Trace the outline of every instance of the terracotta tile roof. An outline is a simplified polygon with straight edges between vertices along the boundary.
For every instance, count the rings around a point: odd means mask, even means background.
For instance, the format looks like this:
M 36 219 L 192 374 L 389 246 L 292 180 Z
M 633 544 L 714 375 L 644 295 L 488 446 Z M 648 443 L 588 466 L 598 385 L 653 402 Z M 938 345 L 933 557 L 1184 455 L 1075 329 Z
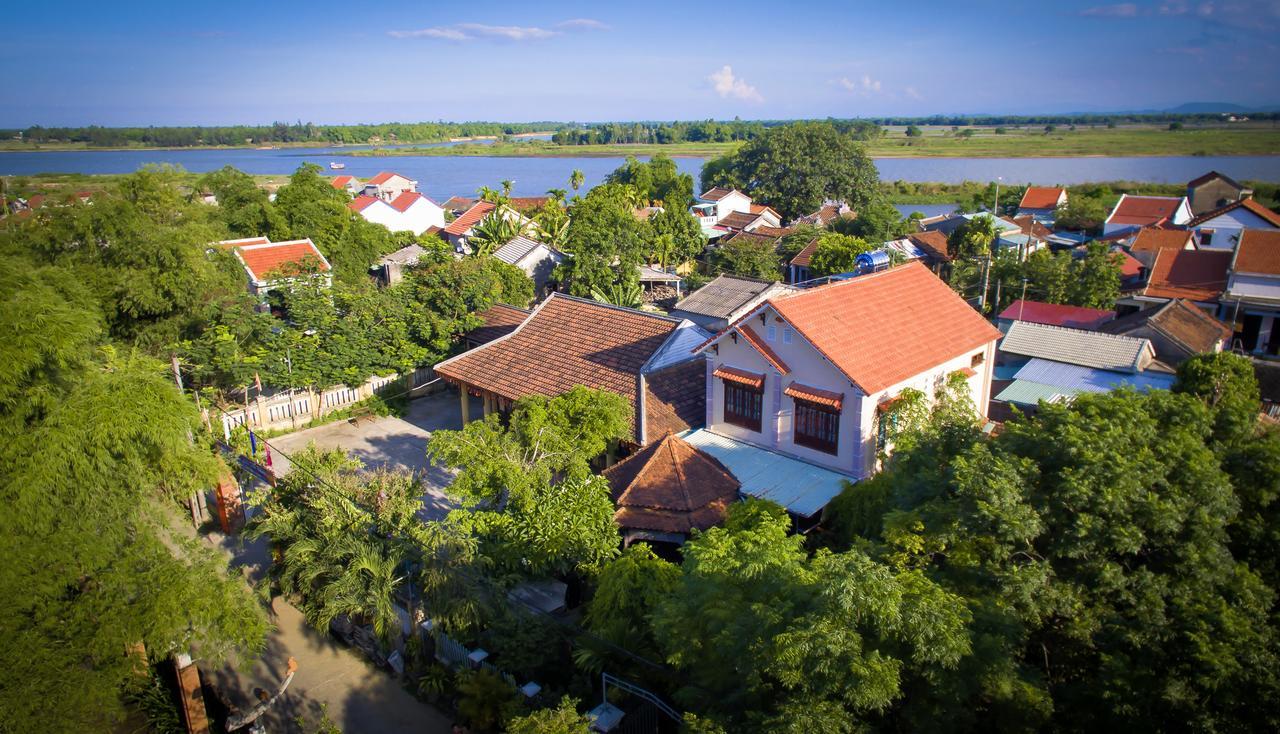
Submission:
M 1151 252 L 1163 250 L 1175 250 L 1194 249 L 1194 244 L 1192 232 L 1185 230 L 1177 230 L 1142 227 L 1130 247 L 1131 251 L 1138 252 Z
M 1248 230 L 1243 230 L 1237 246 L 1233 270 L 1242 273 L 1253 273 L 1271 275 L 1280 275 L 1280 230 Z
M 773 214 L 775 218 L 780 218 L 780 214 L 770 206 L 751 203 L 749 206 L 749 211 L 750 213 L 759 215 L 768 212 Z
M 1239 183 L 1227 176 L 1216 171 L 1211 171 L 1188 182 L 1188 188 L 1194 188 L 1214 180 L 1219 179 L 1238 189 L 1244 188 Z
M 838 411 L 842 408 L 844 397 L 843 393 L 834 392 L 801 384 L 797 382 L 791 382 L 784 390 L 784 394 L 797 399 L 828 406 Z
M 1156 253 L 1143 295 L 1160 298 L 1185 298 L 1199 302 L 1216 301 L 1226 288 L 1228 270 L 1233 254 L 1229 251 L 1195 250 L 1164 250 Z
M 763 374 L 755 373 L 725 365 L 720 365 L 713 372 L 713 377 L 728 381 L 745 385 L 757 389 L 763 388 L 765 377 Z
M 419 200 L 425 200 L 433 204 L 435 203 L 421 193 L 410 191 L 404 191 L 389 203 L 390 206 L 401 212 L 405 212 L 415 203 Z
M 535 196 L 531 197 L 511 197 L 507 200 L 510 206 L 518 210 L 525 210 L 541 208 L 546 202 L 550 200 L 551 196 Z
M 946 235 L 938 230 L 911 234 L 907 237 L 911 242 L 937 260 L 950 263 L 949 248 Z
M 1042 240 L 1047 240 L 1053 233 L 1050 229 L 1038 221 L 1031 215 L 1013 216 L 1012 221 L 1020 227 L 1022 234 Z
M 855 214 L 851 212 L 847 212 L 841 213 L 843 206 L 842 204 L 825 204 L 816 211 L 812 213 L 799 218 L 799 222 L 824 226 L 832 221 L 843 216 L 851 218 L 856 218 Z
M 350 175 L 341 175 L 334 177 L 331 181 L 331 185 L 337 189 L 345 189 L 348 184 L 355 178 Z
M 230 249 L 250 245 L 269 244 L 269 238 L 261 236 L 222 241 L 215 243 L 215 246 L 222 249 Z
M 1152 225 L 1171 220 L 1179 208 L 1184 199 L 1180 197 L 1146 196 L 1126 195 L 1122 196 L 1106 221 L 1110 223 L 1132 225 Z
M 754 223 L 759 219 L 759 215 L 755 214 L 739 212 L 733 212 L 720 219 L 717 225 L 731 229 L 744 229 Z
M 407 180 L 412 180 L 397 173 L 384 171 L 379 173 L 367 181 L 367 184 L 380 185 L 385 183 L 393 178 L 398 176 Z
M 756 243 L 766 245 L 771 247 L 777 244 L 778 237 L 771 235 L 760 233 L 757 231 L 748 232 L 743 230 L 734 230 L 721 240 L 721 244 L 726 244 L 734 242 Z
M 1065 192 L 1065 189 L 1058 187 L 1045 187 L 1029 186 L 1026 190 L 1018 208 L 1033 209 L 1053 209 L 1057 207 L 1059 200 Z
M 866 394 L 873 394 L 1000 338 L 1001 333 L 918 261 L 767 301 L 782 318 Z
M 1191 354 L 1210 352 L 1225 340 L 1230 339 L 1233 333 L 1231 328 L 1206 313 L 1186 300 L 1176 299 L 1156 311 L 1149 321 L 1150 325 L 1165 336 L 1186 347 Z
M 478 200 L 474 198 L 456 196 L 452 196 L 443 203 L 443 208 L 453 211 L 464 211 L 474 205 Z
M 811 259 L 818 246 L 819 238 L 815 237 L 791 259 L 790 264 L 801 267 L 809 267 Z
M 253 279 L 257 281 L 268 281 L 275 273 L 296 274 L 288 272 L 294 268 L 305 271 L 313 268 L 324 273 L 332 268 L 310 239 L 292 241 L 249 245 L 236 247 L 235 251 Z
M 1140 261 L 1122 249 L 1114 248 L 1113 246 L 1112 253 L 1118 253 L 1122 255 L 1121 274 L 1123 278 L 1130 278 L 1139 276 L 1145 265 Z
M 504 304 L 496 304 L 477 315 L 484 321 L 483 325 L 469 331 L 465 337 L 468 342 L 478 346 L 489 342 L 511 333 L 530 315 L 531 311 Z
M 638 376 L 642 367 L 667 341 L 680 324 L 676 319 L 554 293 L 517 328 L 507 336 L 437 364 L 436 373 L 452 383 L 462 382 L 512 401 L 530 395 L 559 396 L 578 384 L 610 391 L 626 397 L 634 406 L 637 402 Z
M 360 212 L 372 205 L 382 200 L 376 197 L 361 194 L 348 203 L 348 207 L 353 211 Z
M 763 225 L 756 228 L 753 232 L 760 235 L 778 238 L 785 236 L 793 232 L 795 228 L 789 227 L 775 227 Z
M 720 187 L 714 187 L 701 194 L 699 198 L 706 201 L 718 201 L 736 190 Z
M 1222 215 L 1241 208 L 1245 209 L 1263 219 L 1273 226 L 1280 227 L 1280 215 L 1259 203 L 1251 197 L 1233 202 L 1213 210 L 1208 211 L 1193 218 L 1187 223 L 1186 227 L 1195 227 Z
M 749 325 L 743 324 L 737 329 L 749 344 L 753 347 L 774 367 L 783 374 L 787 374 L 791 371 L 789 367 L 773 349 Z
M 1047 303 L 1018 299 L 998 315 L 997 319 L 1022 321 L 1088 330 L 1093 329 L 1103 323 L 1114 319 L 1115 315 L 1114 311 Z
M 738 498 L 739 482 L 717 459 L 669 433 L 663 438 L 604 471 L 603 476 L 609 482 L 616 507 L 615 521 L 620 527 L 683 534 L 688 534 L 694 529 L 705 530 L 720 523 L 728 506 Z
M 447 234 L 457 236 L 465 235 L 470 229 L 496 208 L 495 204 L 485 201 L 479 201 L 446 226 L 443 231 Z

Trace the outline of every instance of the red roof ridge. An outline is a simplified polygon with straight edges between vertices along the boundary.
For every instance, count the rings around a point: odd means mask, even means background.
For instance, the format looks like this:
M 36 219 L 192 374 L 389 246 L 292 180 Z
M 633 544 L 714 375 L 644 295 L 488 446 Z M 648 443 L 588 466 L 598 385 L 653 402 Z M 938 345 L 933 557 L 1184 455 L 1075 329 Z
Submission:
M 383 201 L 379 198 L 361 194 L 348 203 L 348 207 L 354 211 L 360 212 L 377 202 Z
M 408 177 L 398 173 L 389 171 L 381 171 L 366 182 L 368 184 L 379 185 L 389 180 L 393 177 L 397 176 L 406 180 L 410 181 L 414 180 Z

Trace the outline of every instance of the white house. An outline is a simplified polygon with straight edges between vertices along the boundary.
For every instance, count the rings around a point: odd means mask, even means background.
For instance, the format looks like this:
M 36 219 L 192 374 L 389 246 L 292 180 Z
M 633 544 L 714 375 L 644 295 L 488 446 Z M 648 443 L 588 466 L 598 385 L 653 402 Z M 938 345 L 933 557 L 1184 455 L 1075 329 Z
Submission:
M 418 182 L 393 172 L 380 172 L 363 185 L 362 192 L 367 195 L 382 199 L 383 201 L 390 202 L 406 192 L 416 192 Z
M 707 357 L 706 430 L 741 444 L 794 458 L 860 480 L 877 471 L 880 454 L 890 451 L 896 416 L 894 405 L 907 389 L 919 390 L 930 400 L 953 373 L 962 375 L 977 413 L 985 417 L 990 394 L 995 348 L 1002 334 L 919 262 L 914 262 L 820 287 L 768 298 L 698 348 Z
M 354 196 L 358 195 L 364 188 L 365 184 L 359 181 L 355 176 L 349 175 L 339 175 L 331 179 L 331 185 L 336 189 L 343 190 Z
M 444 209 L 427 197 L 414 191 L 406 191 L 390 201 L 362 194 L 349 203 L 349 207 L 368 221 L 386 226 L 391 231 L 409 231 L 418 236 L 432 228 L 444 229 Z
M 547 245 L 524 236 L 517 236 L 492 253 L 494 257 L 502 261 L 520 268 L 534 283 L 536 295 L 540 296 L 546 291 L 554 270 L 558 266 L 566 259 L 567 255 Z
M 1192 217 L 1187 197 L 1143 196 L 1123 194 L 1105 221 L 1103 228 L 1103 236 L 1148 227 L 1182 226 L 1189 222 Z
M 1244 229 L 1273 230 L 1280 229 L 1280 215 L 1265 207 L 1252 198 L 1246 198 L 1206 212 L 1195 217 L 1186 226 L 1199 234 L 1200 247 L 1208 249 L 1234 249 Z
M 1068 198 L 1066 189 L 1059 187 L 1047 187 L 1029 186 L 1024 193 L 1016 216 L 1030 215 L 1037 221 L 1044 223 L 1052 223 L 1056 216 L 1056 210 L 1067 203 Z
M 268 309 L 267 294 L 299 280 L 316 279 L 327 288 L 332 282 L 331 265 L 309 238 L 282 242 L 270 242 L 264 237 L 216 243 L 221 247 L 232 249 L 248 276 L 248 291 L 260 300 L 259 310 Z
M 1226 289 L 1222 296 L 1219 317 L 1233 327 L 1243 349 L 1257 355 L 1280 355 L 1280 279 L 1280 230 L 1244 230 L 1241 235 L 1238 246 L 1232 257 Z

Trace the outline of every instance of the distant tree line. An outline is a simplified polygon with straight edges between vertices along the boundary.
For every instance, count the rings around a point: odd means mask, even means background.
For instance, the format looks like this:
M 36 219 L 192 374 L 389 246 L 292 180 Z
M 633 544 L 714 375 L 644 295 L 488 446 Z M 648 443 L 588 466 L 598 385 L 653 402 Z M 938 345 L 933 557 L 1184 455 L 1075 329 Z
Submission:
M 21 130 L 13 129 L 0 131 L 4 138 L 18 137 L 33 143 L 84 143 L 94 147 L 142 146 L 153 147 L 188 147 L 202 145 L 234 145 L 280 143 L 354 144 L 375 141 L 396 141 L 409 143 L 436 142 L 459 137 L 512 135 L 521 133 L 540 132 L 559 127 L 561 123 L 540 122 L 520 123 L 469 122 L 457 123 L 394 123 L 363 125 L 319 125 L 299 121 L 295 123 L 276 122 L 270 125 L 251 126 L 129 127 L 50 127 L 34 126 Z
M 790 120 L 747 121 L 736 119 L 731 121 L 654 122 L 650 121 L 595 123 L 563 128 L 552 136 L 553 143 L 561 145 L 575 145 L 632 143 L 665 144 L 685 142 L 729 142 L 755 140 L 770 128 L 788 125 Z M 840 130 L 850 133 L 858 140 L 876 139 L 881 133 L 879 124 L 865 120 L 826 120 Z

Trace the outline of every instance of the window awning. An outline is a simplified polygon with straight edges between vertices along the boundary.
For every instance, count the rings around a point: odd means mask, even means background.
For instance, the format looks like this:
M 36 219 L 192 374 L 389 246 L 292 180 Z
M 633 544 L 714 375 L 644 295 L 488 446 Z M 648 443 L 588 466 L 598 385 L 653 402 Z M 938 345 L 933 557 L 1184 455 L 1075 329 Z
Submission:
M 793 381 L 783 392 L 793 398 L 830 407 L 837 411 L 842 410 L 843 394 L 804 385 Z
M 713 376 L 723 380 L 749 386 L 755 389 L 762 389 L 765 378 L 764 374 L 759 374 L 732 367 L 721 365 L 714 370 Z
M 881 402 L 876 407 L 877 411 L 881 413 L 890 413 L 894 408 L 903 398 L 901 395 L 899 395 Z

